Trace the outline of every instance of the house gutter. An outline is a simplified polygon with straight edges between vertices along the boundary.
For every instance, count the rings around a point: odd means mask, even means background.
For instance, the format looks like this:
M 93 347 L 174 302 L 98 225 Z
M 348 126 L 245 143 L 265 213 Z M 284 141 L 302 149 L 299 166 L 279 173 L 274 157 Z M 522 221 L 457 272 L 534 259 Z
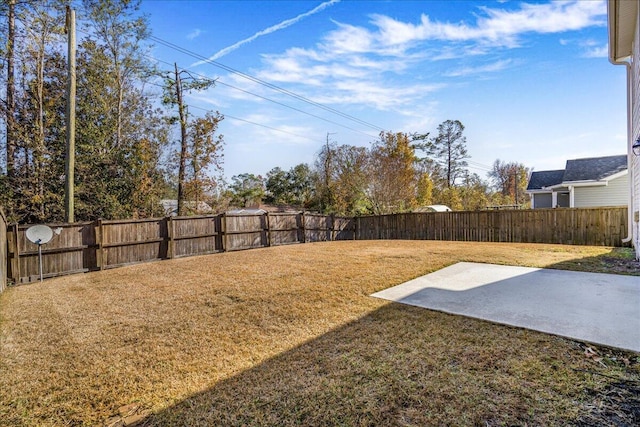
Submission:
M 626 70 L 627 84 L 627 165 L 630 175 L 630 183 L 633 181 L 633 176 L 634 172 L 631 167 L 633 160 L 633 153 L 631 147 L 633 138 L 632 115 L 632 70 L 630 60 L 623 61 L 617 60 L 610 55 L 609 60 L 613 65 L 624 65 Z M 633 237 L 633 220 L 634 194 L 632 185 L 630 184 L 629 187 L 629 196 L 627 237 L 622 239 L 622 243 L 628 243 L 632 241 Z
M 627 164 L 630 175 L 627 237 L 622 239 L 622 243 L 628 243 L 632 241 L 633 237 L 633 218 L 634 196 L 632 183 L 634 176 L 634 172 L 631 167 L 633 160 L 632 146 L 633 134 L 632 117 L 633 119 L 632 102 L 633 93 L 632 84 L 632 70 L 630 57 L 624 57 L 627 59 L 618 59 L 618 53 L 619 49 L 618 38 L 616 33 L 619 29 L 618 20 L 619 20 L 618 11 L 620 7 L 620 2 L 615 0 L 611 0 L 607 3 L 609 39 L 609 61 L 614 65 L 624 65 L 626 70 L 627 84 Z M 637 14 L 636 10 L 636 19 L 638 19 Z

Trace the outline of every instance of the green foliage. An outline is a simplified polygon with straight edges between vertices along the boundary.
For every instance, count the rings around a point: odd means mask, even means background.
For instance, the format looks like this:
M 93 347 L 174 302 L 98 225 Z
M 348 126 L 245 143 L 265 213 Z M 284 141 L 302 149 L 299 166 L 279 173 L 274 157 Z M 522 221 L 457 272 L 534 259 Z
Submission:
M 381 132 L 379 141 L 374 143 L 369 151 L 367 196 L 372 207 L 373 213 L 378 214 L 392 213 L 408 211 L 417 206 L 417 198 L 419 177 L 416 171 L 415 166 L 417 160 L 414 148 L 408 135 L 404 133 Z
M 224 118 L 221 114 L 208 112 L 205 116 L 192 120 L 188 132 L 188 146 L 186 156 L 188 166 L 185 175 L 185 190 L 184 194 L 185 200 L 194 201 L 196 206 L 210 194 L 217 186 L 216 178 L 211 178 L 211 174 L 220 172 L 222 168 L 223 148 L 224 140 L 222 135 L 216 135 L 218 125 Z
M 346 215 L 356 215 L 370 212 L 370 205 L 366 195 L 366 188 L 368 180 L 368 152 L 366 148 L 347 145 L 338 145 L 334 143 L 329 143 L 320 150 L 315 163 L 315 171 L 314 178 L 317 209 L 325 213 L 334 213 Z
M 148 35 L 146 19 L 137 14 L 138 1 L 116 0 L 87 0 L 82 2 L 79 26 L 84 28 L 77 55 L 76 158 L 76 220 L 148 216 L 158 214 L 158 202 L 167 186 L 159 163 L 168 140 L 168 130 L 161 112 L 153 109 L 151 100 L 142 88 L 141 79 L 150 74 L 152 68 L 144 58 L 145 49 L 144 40 Z M 65 118 L 67 75 L 66 38 L 63 33 L 64 9 L 68 2 L 61 0 L 17 2 L 16 12 L 23 22 L 31 22 L 28 27 L 19 26 L 14 52 L 16 67 L 16 110 L 13 137 L 17 141 L 12 179 L 3 175 L 0 185 L 7 187 L 2 201 L 12 220 L 22 222 L 40 222 L 63 221 L 64 169 L 66 150 L 65 138 L 66 126 Z
M 310 167 L 306 164 L 299 164 L 285 172 L 281 168 L 277 167 L 267 173 L 265 184 L 265 202 L 278 205 L 283 204 L 305 207 L 310 206 L 313 202 L 314 187 L 313 186 L 313 175 Z
M 261 176 L 248 173 L 244 173 L 232 177 L 232 183 L 230 187 L 231 195 L 232 196 L 231 203 L 233 206 L 241 208 L 256 206 L 260 204 L 265 194 L 264 180 Z
M 507 195 L 492 191 L 490 184 L 479 176 L 468 171 L 466 161 L 469 157 L 466 147 L 466 139 L 463 135 L 464 126 L 457 120 L 448 120 L 438 125 L 438 135 L 434 138 L 429 138 L 429 133 L 413 134 L 385 132 L 368 148 L 327 143 L 317 155 L 314 171 L 315 192 L 318 210 L 327 213 L 337 213 L 345 215 L 379 214 L 409 211 L 417 207 L 438 204 L 446 205 L 455 210 L 482 210 L 489 206 L 509 204 Z M 516 164 L 518 172 L 518 201 L 521 206 L 526 205 L 525 196 L 527 169 L 520 164 Z M 271 172 L 269 187 L 275 188 L 286 180 L 286 173 L 277 167 Z M 424 152 L 427 156 L 420 159 L 415 152 Z
M 135 15 L 139 2 L 109 0 L 105 1 L 87 0 L 82 3 L 90 19 L 86 24 L 91 30 L 91 34 L 80 43 L 78 51 L 78 79 L 76 147 L 77 152 L 76 173 L 77 219 L 116 218 L 147 216 L 158 214 L 158 205 L 164 186 L 160 165 L 163 148 L 167 146 L 169 129 L 163 119 L 161 111 L 152 108 L 151 100 L 143 90 L 139 79 L 151 72 L 152 68 L 144 59 L 145 48 L 143 41 L 148 34 L 146 19 Z
M 205 179 L 200 172 L 210 166 L 216 169 L 220 169 L 223 139 L 220 135 L 217 140 L 212 140 L 218 125 L 223 118 L 217 111 L 215 114 L 209 113 L 204 117 L 191 122 L 184 100 L 184 94 L 193 90 L 200 91 L 215 85 L 215 80 L 195 78 L 187 70 L 179 70 L 176 62 L 174 72 L 165 73 L 162 101 L 164 105 L 177 109 L 178 116 L 168 118 L 169 125 L 180 124 L 180 150 L 178 156 L 178 181 L 177 185 L 178 215 L 185 215 L 184 209 L 185 203 L 190 196 L 195 199 L 196 206 L 208 188 L 216 188 L 216 179 Z M 187 163 L 191 159 L 192 169 L 192 180 L 188 179 Z

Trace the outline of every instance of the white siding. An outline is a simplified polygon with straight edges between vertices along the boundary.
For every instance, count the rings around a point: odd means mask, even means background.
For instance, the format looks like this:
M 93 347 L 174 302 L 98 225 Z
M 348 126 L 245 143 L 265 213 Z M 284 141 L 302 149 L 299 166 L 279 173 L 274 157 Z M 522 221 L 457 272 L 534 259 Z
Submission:
M 588 207 L 611 206 L 627 206 L 629 202 L 629 185 L 628 174 L 616 179 L 609 181 L 607 186 L 589 187 L 578 187 L 574 188 L 574 207 Z
M 640 35 L 638 23 L 638 17 L 636 17 L 635 32 L 632 60 L 631 92 L 632 112 L 632 132 L 630 144 L 640 137 Z M 633 194 L 633 206 L 630 207 L 633 213 L 632 218 L 633 240 L 637 256 L 640 257 L 640 225 L 638 221 L 638 217 L 640 210 L 640 157 L 632 156 L 629 167 L 630 177 Z M 640 13 L 640 7 L 637 12 Z

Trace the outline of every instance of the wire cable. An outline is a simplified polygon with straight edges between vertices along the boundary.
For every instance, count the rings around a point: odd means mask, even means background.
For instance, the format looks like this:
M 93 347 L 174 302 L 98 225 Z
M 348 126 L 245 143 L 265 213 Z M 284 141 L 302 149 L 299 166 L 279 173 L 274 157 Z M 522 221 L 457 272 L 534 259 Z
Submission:
M 380 127 L 365 121 L 348 114 L 309 99 L 303 96 L 240 71 L 216 61 L 211 60 L 199 54 L 175 44 L 159 38 L 155 36 L 150 36 L 150 39 L 165 46 L 178 51 L 208 64 L 213 65 L 231 73 L 291 97 L 342 117 L 379 131 L 385 131 Z
M 223 82 L 219 79 L 215 79 L 215 84 L 219 84 L 261 99 L 262 99 L 295 111 L 318 119 L 344 128 L 361 134 L 375 139 L 376 136 L 368 134 L 362 131 L 337 122 L 325 118 L 275 100 L 269 98 L 252 92 Z M 170 66 L 174 64 L 148 55 L 144 56 L 150 59 Z M 183 69 L 193 75 L 206 79 L 211 80 L 209 77 L 203 75 L 187 69 Z
M 221 112 L 224 118 L 229 118 L 234 120 L 243 122 L 275 131 L 288 134 L 294 136 L 312 141 L 318 143 L 318 142 L 323 144 L 326 142 L 323 140 L 317 140 L 313 138 L 307 136 L 294 133 L 286 130 L 280 129 L 245 119 L 237 117 Z M 184 104 L 185 107 L 201 110 L 207 112 L 212 112 L 212 110 L 197 106 L 188 104 Z M 158 87 L 163 88 L 165 86 L 152 82 L 147 82 L 147 84 Z

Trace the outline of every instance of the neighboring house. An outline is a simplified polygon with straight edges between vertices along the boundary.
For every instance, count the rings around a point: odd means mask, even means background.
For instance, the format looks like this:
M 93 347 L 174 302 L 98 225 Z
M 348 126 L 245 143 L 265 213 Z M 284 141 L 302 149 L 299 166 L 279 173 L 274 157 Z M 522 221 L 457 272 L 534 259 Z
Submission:
M 636 251 L 636 255 L 640 260 L 640 157 L 633 153 L 632 146 L 640 137 L 640 32 L 639 28 L 640 14 L 639 2 L 635 0 L 608 0 L 609 59 L 611 63 L 625 66 L 627 75 L 627 149 L 629 174 L 628 178 L 629 186 L 629 223 L 628 239 L 632 241 Z
M 239 209 L 228 210 L 225 214 L 234 215 L 263 215 L 267 213 L 267 211 L 259 208 L 241 208 Z
M 627 155 L 613 156 L 567 160 L 565 169 L 533 172 L 530 177 L 526 192 L 531 195 L 532 208 L 571 207 L 585 207 L 626 206 L 629 202 L 629 185 L 627 163 Z
M 449 206 L 443 205 L 427 205 L 429 206 L 425 206 L 419 207 L 413 210 L 414 213 L 419 213 L 438 212 L 450 212 L 453 210 L 448 207 Z
M 202 201 L 198 201 L 197 206 L 195 201 L 185 201 L 184 206 L 186 213 L 191 214 L 208 214 L 214 212 L 210 205 Z M 164 199 L 160 201 L 165 216 L 177 216 L 178 206 L 178 201 L 174 199 Z

